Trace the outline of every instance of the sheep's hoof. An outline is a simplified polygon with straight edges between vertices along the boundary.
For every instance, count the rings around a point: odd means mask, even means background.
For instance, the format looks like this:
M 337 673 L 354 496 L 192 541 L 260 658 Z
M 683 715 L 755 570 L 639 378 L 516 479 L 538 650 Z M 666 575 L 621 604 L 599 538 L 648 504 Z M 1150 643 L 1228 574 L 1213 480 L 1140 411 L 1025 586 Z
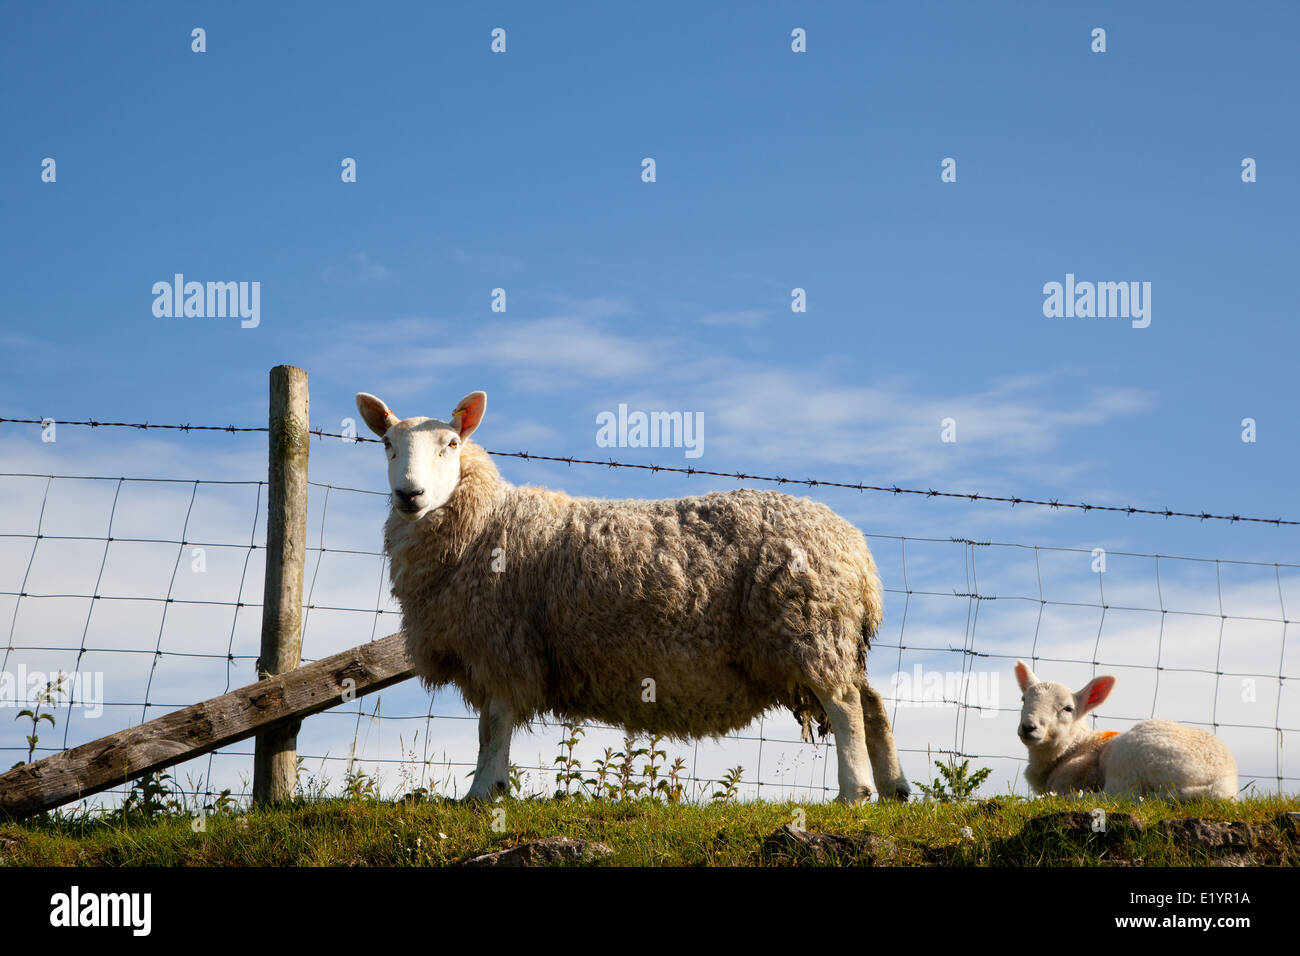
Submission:
M 872 791 L 870 787 L 866 785 L 860 785 L 854 794 L 847 794 L 842 792 L 836 799 L 839 802 L 849 806 L 855 806 L 870 801 Z
M 472 786 L 461 802 L 466 803 L 491 803 L 498 797 L 508 795 L 509 791 L 508 780 L 499 780 L 483 788 Z
M 881 793 L 881 800 L 890 799 L 901 802 L 907 802 L 911 794 L 910 786 L 906 779 L 901 779 L 890 787 L 882 788 Z

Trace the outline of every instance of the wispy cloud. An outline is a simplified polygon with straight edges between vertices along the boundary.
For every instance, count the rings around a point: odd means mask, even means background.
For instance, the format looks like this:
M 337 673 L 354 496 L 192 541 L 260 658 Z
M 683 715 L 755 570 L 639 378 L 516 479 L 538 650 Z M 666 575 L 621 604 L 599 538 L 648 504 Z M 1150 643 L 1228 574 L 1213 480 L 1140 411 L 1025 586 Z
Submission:
M 526 264 L 523 259 L 504 253 L 454 248 L 444 253 L 444 257 L 460 268 L 509 275 L 513 275 L 525 270 Z
M 710 371 L 701 367 L 625 399 L 639 406 L 704 410 L 711 458 L 796 463 L 802 471 L 817 463 L 860 466 L 892 480 L 929 480 L 975 471 L 1034 470 L 1042 476 L 1060 478 L 1083 467 L 1079 462 L 1054 467 L 1043 464 L 1043 456 L 1065 443 L 1072 431 L 1105 424 L 1149 408 L 1150 396 L 1136 389 L 1094 389 L 1066 401 L 1036 378 L 994 383 L 983 389 L 935 393 L 906 378 L 893 377 L 866 384 L 838 381 L 834 368 L 777 368 L 750 362 L 710 361 Z M 957 443 L 941 441 L 941 422 L 949 417 L 956 422 Z
M 834 361 L 793 367 L 711 352 L 703 356 L 678 334 L 646 326 L 618 299 L 563 300 L 557 314 L 542 318 L 466 322 L 415 317 L 341 328 L 327 338 L 338 343 L 312 359 L 313 368 L 365 369 L 369 380 L 380 379 L 395 401 L 429 397 L 430 383 L 464 378 L 464 369 L 476 369 L 478 388 L 503 379 L 517 396 L 536 395 L 570 410 L 557 418 L 588 424 L 595 409 L 610 409 L 625 401 L 633 407 L 701 411 L 705 414 L 707 455 L 720 466 L 770 462 L 775 469 L 810 471 L 818 466 L 853 466 L 889 482 L 986 479 L 996 486 L 1000 477 L 1032 475 L 1037 483 L 1083 479 L 1091 470 L 1088 462 L 1051 456 L 1082 430 L 1102 426 L 1149 409 L 1152 396 L 1136 388 L 1060 389 L 1059 376 L 1041 373 L 997 378 L 978 388 L 938 388 L 908 376 L 882 375 L 864 380 L 859 369 L 848 370 Z M 941 441 L 941 421 L 951 418 L 956 422 L 957 442 Z
M 767 311 L 754 309 L 713 312 L 703 315 L 699 320 L 700 324 L 711 325 L 728 325 L 746 327 L 754 327 L 762 324 L 768 319 Z
M 351 255 L 346 262 L 327 265 L 321 275 L 326 283 L 341 285 L 362 285 L 386 282 L 394 276 L 393 270 L 375 261 L 365 252 L 356 252 Z
M 660 363 L 671 358 L 672 340 L 636 336 L 610 329 L 609 320 L 624 313 L 625 306 L 615 301 L 599 299 L 569 302 L 565 312 L 545 318 L 465 322 L 418 317 L 345 324 L 333 330 L 329 340 L 340 343 L 321 350 L 312 359 L 314 369 L 363 369 L 370 378 L 382 378 L 395 395 L 414 388 L 416 394 L 427 394 L 430 377 L 446 379 L 448 372 L 474 366 L 505 376 L 516 389 L 546 392 L 588 382 L 643 379 L 652 375 Z

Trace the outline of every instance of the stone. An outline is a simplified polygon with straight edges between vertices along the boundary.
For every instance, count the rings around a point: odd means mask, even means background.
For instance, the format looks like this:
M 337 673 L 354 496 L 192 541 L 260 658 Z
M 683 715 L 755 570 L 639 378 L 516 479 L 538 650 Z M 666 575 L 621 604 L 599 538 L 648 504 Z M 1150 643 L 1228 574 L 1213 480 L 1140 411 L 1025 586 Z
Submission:
M 887 862 L 897 856 L 898 848 L 892 841 L 876 835 L 848 836 L 799 830 L 787 824 L 767 838 L 764 845 L 765 852 L 792 858 L 797 861 L 821 865 L 834 864 L 877 865 Z
M 545 866 L 587 864 L 613 854 L 613 850 L 602 843 L 571 838 L 566 836 L 553 836 L 525 843 L 503 850 L 477 856 L 466 861 L 465 866 Z

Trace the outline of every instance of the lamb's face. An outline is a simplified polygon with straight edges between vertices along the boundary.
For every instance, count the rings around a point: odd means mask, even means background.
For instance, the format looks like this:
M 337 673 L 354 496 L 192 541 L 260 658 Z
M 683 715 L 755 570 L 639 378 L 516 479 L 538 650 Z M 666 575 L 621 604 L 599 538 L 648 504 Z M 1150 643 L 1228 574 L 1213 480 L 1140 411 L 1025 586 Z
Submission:
M 1115 677 L 1103 676 L 1095 678 L 1076 693 L 1061 683 L 1040 681 L 1022 661 L 1016 661 L 1015 674 L 1022 693 L 1022 707 L 1017 733 L 1022 742 L 1032 751 L 1040 748 L 1054 752 L 1064 749 L 1077 738 L 1089 732 L 1084 717 L 1106 699 L 1115 683 Z
M 450 422 L 421 417 L 400 420 L 381 399 L 368 393 L 357 393 L 357 407 L 368 427 L 382 438 L 387 458 L 393 510 L 407 520 L 418 520 L 447 503 L 459 482 L 461 445 L 478 426 L 485 408 L 486 393 L 478 390 L 465 397 L 454 410 Z
M 388 461 L 388 473 L 394 512 L 409 520 L 418 520 L 446 503 L 454 491 L 459 479 L 461 440 L 460 432 L 449 423 L 430 418 L 417 418 L 400 421 L 386 432 L 383 442 Z
M 1073 737 L 1077 714 L 1075 695 L 1066 685 L 1050 682 L 1039 682 L 1025 689 L 1022 698 L 1022 707 L 1018 729 L 1018 736 L 1027 747 L 1059 744 L 1062 740 Z

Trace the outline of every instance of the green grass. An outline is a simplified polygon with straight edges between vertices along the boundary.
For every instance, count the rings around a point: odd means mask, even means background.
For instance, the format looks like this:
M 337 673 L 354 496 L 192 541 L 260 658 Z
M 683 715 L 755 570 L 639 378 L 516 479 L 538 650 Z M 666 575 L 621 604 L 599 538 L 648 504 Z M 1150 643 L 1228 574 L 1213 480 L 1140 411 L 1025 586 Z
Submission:
M 1232 804 L 1209 802 L 1181 805 L 1152 801 L 1135 804 L 1101 798 L 1087 800 L 998 798 L 980 803 L 913 802 L 848 808 L 839 805 L 750 802 L 674 806 L 647 800 L 513 800 L 486 807 L 438 801 L 410 805 L 366 800 L 327 800 L 303 802 L 281 808 L 208 817 L 204 832 L 194 832 L 190 818 L 177 816 L 125 824 L 50 814 L 42 819 L 0 825 L 0 866 L 452 866 L 470 857 L 545 836 L 562 835 L 603 842 L 615 851 L 602 864 L 629 866 L 733 866 L 778 865 L 788 860 L 764 846 L 764 839 L 785 824 L 799 822 L 808 830 L 850 835 L 873 833 L 898 843 L 898 865 L 1103 865 L 1139 859 L 1147 866 L 1215 864 L 1221 858 L 1170 840 L 1150 827 L 1162 819 L 1190 817 L 1261 824 L 1273 821 L 1285 811 L 1300 811 L 1300 798 L 1255 798 Z M 1115 826 L 1107 836 L 1063 836 L 1026 823 L 1061 810 L 1090 810 L 1098 806 L 1109 814 L 1130 813 L 1149 827 L 1134 833 Z M 1294 865 L 1300 862 L 1295 836 L 1279 837 L 1267 862 Z M 494 831 L 494 810 L 504 809 L 503 832 Z

